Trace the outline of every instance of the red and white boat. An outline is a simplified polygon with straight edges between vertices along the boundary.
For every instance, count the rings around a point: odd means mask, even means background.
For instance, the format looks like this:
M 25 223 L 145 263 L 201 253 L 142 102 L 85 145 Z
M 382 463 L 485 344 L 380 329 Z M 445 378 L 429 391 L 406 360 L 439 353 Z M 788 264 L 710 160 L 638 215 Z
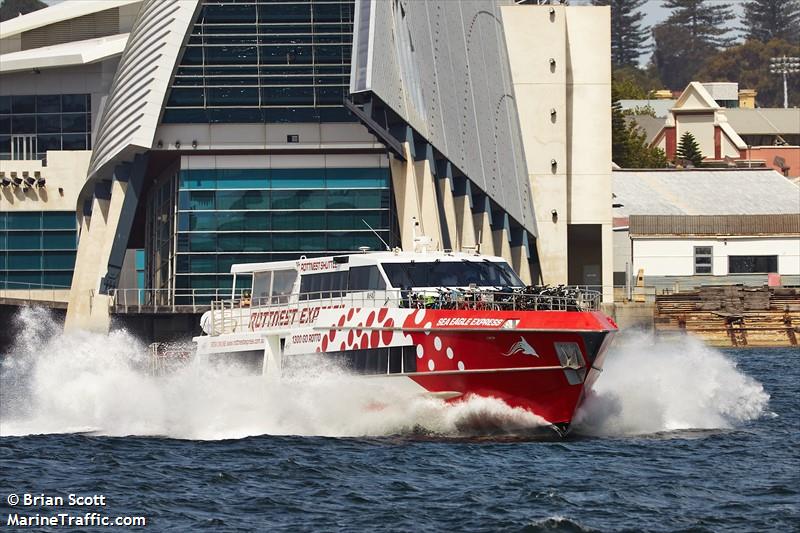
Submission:
M 431 252 L 409 252 L 397 250 L 269 263 L 233 265 L 233 276 L 252 275 L 251 295 L 218 302 L 201 318 L 204 335 L 195 338 L 198 357 L 234 359 L 274 379 L 310 357 L 329 357 L 352 372 L 455 402 L 473 395 L 499 398 L 512 407 L 521 407 L 547 420 L 561 434 L 565 434 L 588 389 L 600 374 L 605 353 L 617 329 L 614 321 L 599 310 L 599 293 L 572 291 L 568 297 L 527 294 L 522 282 L 503 258 L 469 253 Z

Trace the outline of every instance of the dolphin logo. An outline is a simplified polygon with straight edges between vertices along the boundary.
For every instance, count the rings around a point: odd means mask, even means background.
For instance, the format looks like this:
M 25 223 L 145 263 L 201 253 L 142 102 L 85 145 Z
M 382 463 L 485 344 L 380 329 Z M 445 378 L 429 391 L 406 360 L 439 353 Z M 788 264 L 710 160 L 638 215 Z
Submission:
M 514 343 L 509 349 L 508 352 L 502 355 L 509 356 L 517 353 L 521 353 L 524 355 L 530 355 L 534 356 L 538 358 L 539 356 L 533 347 L 522 337 L 521 337 L 519 342 Z

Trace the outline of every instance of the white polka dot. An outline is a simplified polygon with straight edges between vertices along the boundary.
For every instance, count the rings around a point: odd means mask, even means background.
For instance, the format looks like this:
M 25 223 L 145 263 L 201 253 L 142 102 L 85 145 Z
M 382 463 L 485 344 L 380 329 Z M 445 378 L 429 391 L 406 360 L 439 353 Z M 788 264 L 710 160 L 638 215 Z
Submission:
M 424 355 L 424 349 L 422 345 L 417 345 L 416 348 L 416 353 L 418 358 L 422 358 Z
M 442 347 L 442 343 L 440 338 L 438 336 L 434 338 L 434 346 L 437 351 L 440 351 Z
M 427 335 L 431 334 L 430 333 L 430 328 L 432 327 L 432 323 L 431 322 L 427 322 L 424 326 L 425 331 L 423 332 Z
M 464 365 L 463 361 L 459 361 L 458 364 L 458 366 L 459 370 L 463 371 L 465 369 L 465 365 Z
M 425 309 L 420 309 L 415 313 L 414 320 L 415 324 L 419 324 L 422 323 L 426 313 Z
M 453 359 L 454 355 L 453 351 L 451 347 L 448 347 L 446 350 L 446 354 L 449 359 Z
M 428 363 L 428 367 L 429 371 L 434 371 L 435 367 L 435 364 L 433 360 L 429 360 Z

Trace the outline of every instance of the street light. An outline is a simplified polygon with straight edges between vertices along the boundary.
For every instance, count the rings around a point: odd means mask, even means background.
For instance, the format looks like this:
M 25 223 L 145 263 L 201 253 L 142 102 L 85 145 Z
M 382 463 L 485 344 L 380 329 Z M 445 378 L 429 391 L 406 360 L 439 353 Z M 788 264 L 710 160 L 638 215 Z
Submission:
M 800 72 L 800 58 L 796 57 L 788 57 L 785 55 L 781 57 L 772 57 L 770 60 L 770 72 L 774 74 L 782 74 L 783 80 L 784 104 L 783 108 L 788 108 L 787 75 Z

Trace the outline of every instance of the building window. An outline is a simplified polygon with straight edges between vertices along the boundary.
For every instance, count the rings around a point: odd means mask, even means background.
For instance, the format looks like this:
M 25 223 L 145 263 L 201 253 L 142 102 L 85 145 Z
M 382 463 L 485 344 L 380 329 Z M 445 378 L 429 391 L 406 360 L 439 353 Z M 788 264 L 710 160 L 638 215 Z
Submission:
M 173 81 L 163 118 L 164 123 L 232 123 L 346 122 L 355 120 L 342 105 L 343 98 L 348 94 L 354 11 L 354 0 L 335 0 L 292 2 L 281 0 L 250 0 L 238 3 L 204 0 Z
M 729 274 L 773 273 L 778 272 L 778 260 L 777 255 L 761 255 L 759 256 L 729 256 L 728 260 L 729 266 Z
M 63 95 L 30 95 L 0 96 L 0 159 L 24 160 L 29 159 L 43 159 L 48 150 L 91 150 L 91 96 L 87 94 L 67 94 Z
M 0 212 L 0 288 L 12 289 L 45 288 L 70 288 L 75 261 L 77 243 L 77 225 L 75 212 L 40 212 Z
M 709 246 L 705 246 L 701 247 L 694 247 L 694 274 L 712 274 L 712 267 L 713 249 Z
M 376 250 L 385 248 L 370 226 L 389 244 L 396 243 L 389 174 L 388 168 L 306 168 L 302 169 L 254 168 L 246 169 L 222 168 L 218 169 L 181 169 L 155 187 L 148 197 L 147 257 L 148 287 L 175 289 L 175 303 L 199 303 L 210 299 L 219 292 L 230 293 L 233 279 L 230 270 L 232 264 L 267 262 L 354 252 L 364 245 Z M 344 284 L 323 282 L 313 290 L 340 292 L 348 287 L 346 277 Z M 237 289 L 250 289 L 249 280 L 237 275 Z

